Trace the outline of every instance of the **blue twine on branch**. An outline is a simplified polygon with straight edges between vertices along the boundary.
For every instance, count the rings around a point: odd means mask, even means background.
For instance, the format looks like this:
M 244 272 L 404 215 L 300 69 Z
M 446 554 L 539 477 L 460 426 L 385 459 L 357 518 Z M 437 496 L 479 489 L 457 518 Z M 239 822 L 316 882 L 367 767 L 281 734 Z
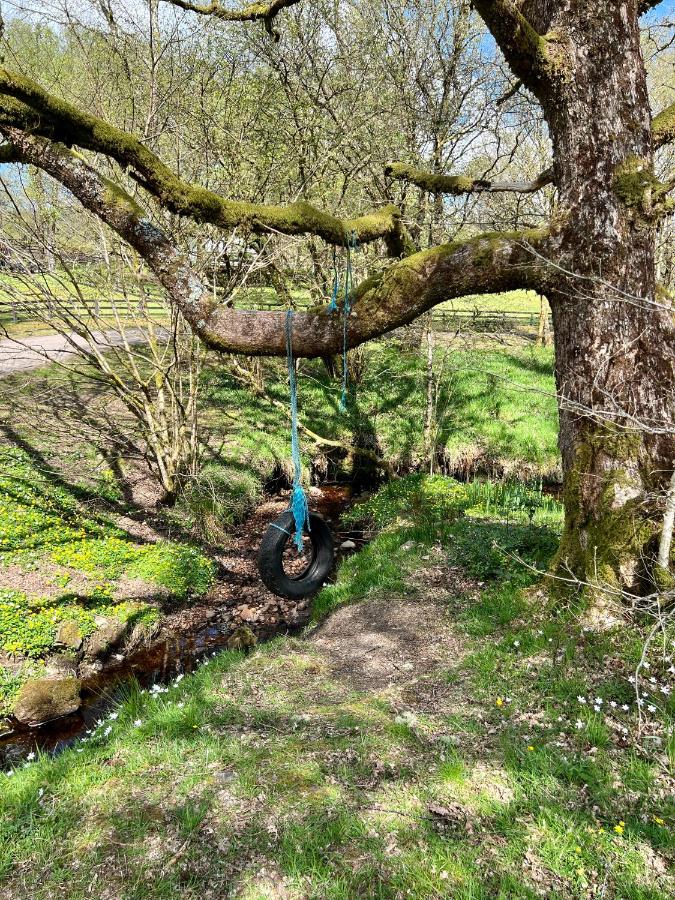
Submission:
M 293 310 L 289 309 L 286 314 L 285 329 L 287 359 L 290 389 L 291 407 L 291 448 L 294 473 L 290 508 L 293 513 L 295 528 L 293 539 L 299 553 L 303 548 L 303 534 L 305 527 L 310 530 L 309 513 L 307 498 L 301 482 L 302 468 L 298 436 L 298 411 L 297 382 L 292 347 L 292 326 Z

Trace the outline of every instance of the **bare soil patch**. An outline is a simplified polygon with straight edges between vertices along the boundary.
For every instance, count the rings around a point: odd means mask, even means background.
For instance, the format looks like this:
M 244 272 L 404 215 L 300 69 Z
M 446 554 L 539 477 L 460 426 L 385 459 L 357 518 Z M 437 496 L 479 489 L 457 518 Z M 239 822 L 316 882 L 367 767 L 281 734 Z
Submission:
M 349 684 L 353 689 L 375 691 L 387 688 L 405 688 L 413 680 L 454 662 L 464 654 L 461 642 L 449 626 L 444 608 L 439 602 L 421 601 L 412 597 L 408 599 L 376 600 L 348 606 L 338 610 L 311 634 L 309 641 L 327 660 L 335 676 Z

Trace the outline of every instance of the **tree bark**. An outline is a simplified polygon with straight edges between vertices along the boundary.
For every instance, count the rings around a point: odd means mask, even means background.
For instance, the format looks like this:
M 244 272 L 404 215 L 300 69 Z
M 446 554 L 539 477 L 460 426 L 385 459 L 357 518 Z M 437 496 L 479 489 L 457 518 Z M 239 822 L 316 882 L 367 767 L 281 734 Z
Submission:
M 659 519 L 654 498 L 663 495 L 673 463 L 673 406 L 675 398 L 675 336 L 672 310 L 666 301 L 657 301 L 655 283 L 652 133 L 646 80 L 634 2 L 607 0 L 590 4 L 580 1 L 555 4 L 559 13 L 548 24 L 549 31 L 560 30 L 570 36 L 565 61 L 568 72 L 543 103 L 552 134 L 560 210 L 551 248 L 559 268 L 546 291 L 553 312 L 566 516 L 557 567 L 586 582 L 600 582 L 636 592 L 650 569 Z

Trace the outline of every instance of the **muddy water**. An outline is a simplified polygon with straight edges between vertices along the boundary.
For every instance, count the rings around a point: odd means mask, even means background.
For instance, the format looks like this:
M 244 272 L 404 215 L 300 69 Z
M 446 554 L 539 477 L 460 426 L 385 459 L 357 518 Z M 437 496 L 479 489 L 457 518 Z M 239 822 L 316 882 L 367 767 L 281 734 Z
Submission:
M 236 626 L 245 625 L 253 630 L 259 642 L 279 634 L 296 632 L 305 625 L 310 615 L 309 600 L 296 603 L 278 598 L 266 591 L 258 579 L 256 565 L 257 547 L 267 525 L 287 507 L 288 498 L 279 494 L 262 504 L 240 529 L 240 536 L 221 558 L 222 576 L 207 597 L 191 607 L 166 617 L 160 631 L 148 644 L 109 656 L 100 672 L 82 677 L 82 706 L 77 713 L 30 729 L 11 719 L 3 734 L 0 726 L 0 767 L 15 767 L 33 750 L 58 752 L 78 739 L 120 701 L 130 681 L 135 680 L 143 687 L 166 682 L 180 673 L 189 673 L 207 656 L 226 646 L 229 637 Z M 340 515 L 349 501 L 349 489 L 340 485 L 326 485 L 310 491 L 310 506 L 324 517 L 333 527 L 338 557 L 341 544 L 347 537 L 358 545 L 362 543 L 358 534 L 339 530 Z

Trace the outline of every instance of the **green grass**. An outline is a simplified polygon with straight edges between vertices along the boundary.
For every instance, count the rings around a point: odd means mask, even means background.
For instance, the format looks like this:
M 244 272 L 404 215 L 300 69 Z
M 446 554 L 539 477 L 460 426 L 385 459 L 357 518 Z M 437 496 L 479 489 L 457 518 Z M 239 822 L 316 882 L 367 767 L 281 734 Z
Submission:
M 450 350 L 443 363 L 444 350 L 437 353 L 437 368 L 442 370 L 437 417 L 437 454 L 446 471 L 468 473 L 528 473 L 531 477 L 558 478 L 560 470 L 557 436 L 558 425 L 551 350 L 519 346 L 504 352 Z M 406 352 L 396 341 L 373 345 L 363 350 L 356 384 L 352 360 L 351 396 L 346 414 L 339 411 L 341 388 L 339 379 L 329 379 L 321 361 L 300 361 L 299 372 L 300 421 L 317 434 L 329 440 L 357 444 L 379 452 L 395 470 L 406 472 L 420 464 L 424 441 L 425 364 L 420 353 Z M 207 420 L 226 431 L 228 438 L 222 452 L 227 464 L 259 472 L 287 463 L 289 422 L 282 412 L 289 402 L 283 362 L 265 362 L 265 392 L 282 406 L 273 406 L 266 398 L 253 395 L 248 387 L 238 384 L 227 372 L 212 365 L 207 372 L 204 392 Z M 332 451 L 300 433 L 306 455 Z M 357 467 L 368 463 L 357 458 Z
M 83 637 L 95 631 L 95 617 L 101 615 L 132 623 L 149 623 L 157 618 L 158 611 L 146 602 L 128 602 L 114 596 L 121 578 L 139 579 L 164 590 L 169 595 L 182 600 L 203 594 L 214 578 L 213 564 L 195 547 L 168 542 L 141 544 L 135 542 L 107 516 L 95 513 L 88 490 L 66 485 L 56 472 L 39 464 L 26 452 L 17 448 L 1 447 L 0 452 L 0 565 L 18 566 L 20 571 L 39 573 L 49 592 L 28 594 L 18 589 L 0 589 L 0 652 L 38 660 L 48 654 L 53 647 L 58 627 L 64 621 L 75 621 Z M 17 679 L 0 666 L 0 712 L 7 711 L 16 692 Z M 103 494 L 108 488 L 104 479 Z
M 675 809 L 661 750 L 638 733 L 634 700 L 627 711 L 610 707 L 630 695 L 618 664 L 634 665 L 640 634 L 629 629 L 595 635 L 552 616 L 539 595 L 538 579 L 513 560 L 512 551 L 538 565 L 549 559 L 561 513 L 549 501 L 534 512 L 509 505 L 512 493 L 416 476 L 388 486 L 351 513 L 378 533 L 372 543 L 341 566 L 338 584 L 350 581 L 358 569 L 364 581 L 339 602 L 354 602 L 356 595 L 426 597 L 425 557 L 461 564 L 483 583 L 478 594 L 444 596 L 450 623 L 466 652 L 453 667 L 436 672 L 417 706 L 415 681 L 406 689 L 407 706 L 373 690 L 356 690 L 332 672 L 321 652 L 302 639 L 277 638 L 248 657 L 224 652 L 162 693 L 131 689 L 118 710 L 75 747 L 52 759 L 44 756 L 0 779 L 0 878 L 9 897 L 47 898 L 58 892 L 74 900 L 88 896 L 95 878 L 98 892 L 126 899 L 236 895 L 250 899 L 277 896 L 281 884 L 288 897 L 467 898 L 521 897 L 584 898 L 596 896 L 650 900 L 672 895 Z M 665 708 L 652 718 L 651 736 L 672 726 Z M 666 679 L 658 653 L 650 654 L 651 673 Z M 496 542 L 508 550 L 495 565 Z M 601 713 L 592 709 L 595 696 L 603 699 Z
M 445 302 L 436 308 L 440 311 L 467 310 L 480 310 L 507 312 L 525 312 L 538 315 L 540 311 L 540 296 L 534 292 L 525 290 L 516 290 L 498 294 L 470 295 L 460 298 L 456 298 Z

